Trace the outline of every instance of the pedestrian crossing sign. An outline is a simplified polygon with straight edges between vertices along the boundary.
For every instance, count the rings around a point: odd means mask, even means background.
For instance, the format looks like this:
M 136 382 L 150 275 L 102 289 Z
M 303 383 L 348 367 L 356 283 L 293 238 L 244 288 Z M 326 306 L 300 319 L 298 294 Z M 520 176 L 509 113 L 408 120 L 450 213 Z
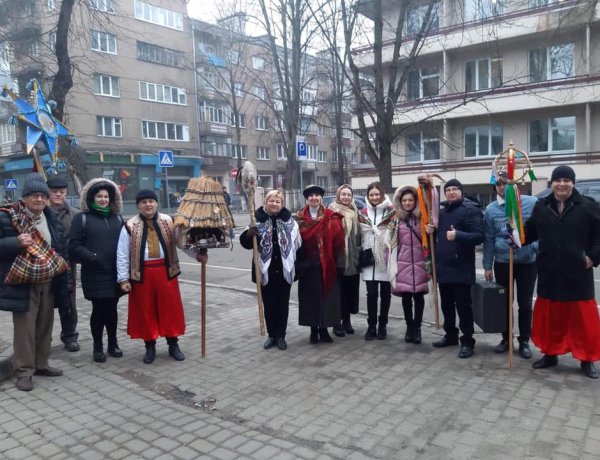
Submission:
M 174 152 L 165 150 L 166 151 L 159 151 L 159 165 L 162 167 L 173 167 L 174 165 L 173 153 Z
M 8 190 L 17 190 L 18 188 L 18 180 L 16 179 L 5 179 L 5 189 Z

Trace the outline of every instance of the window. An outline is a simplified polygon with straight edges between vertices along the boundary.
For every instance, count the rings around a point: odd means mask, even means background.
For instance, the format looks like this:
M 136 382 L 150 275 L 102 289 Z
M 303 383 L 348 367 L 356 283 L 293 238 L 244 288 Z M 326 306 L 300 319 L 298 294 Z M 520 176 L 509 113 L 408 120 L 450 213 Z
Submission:
M 439 94 L 439 72 L 437 68 L 433 69 L 422 69 L 414 71 L 409 71 L 408 80 L 407 99 L 411 100 L 436 96 Z
M 486 58 L 467 62 L 465 68 L 465 90 L 468 92 L 473 91 L 484 90 L 498 87 L 502 85 L 502 59 L 493 59 Z
M 318 147 L 317 145 L 309 144 L 307 146 L 307 159 L 310 160 L 316 161 L 317 159 L 317 151 Z
M 329 132 L 330 131 L 328 126 L 321 125 L 320 124 L 318 128 L 319 130 L 319 136 L 324 137 L 330 137 Z
M 122 122 L 121 118 L 110 117 L 100 116 L 96 116 L 97 124 L 97 135 L 107 137 L 122 137 Z
M 165 140 L 182 141 L 189 142 L 189 127 L 186 125 L 173 123 L 150 121 L 142 120 L 142 137 L 146 139 L 154 139 Z
M 180 105 L 187 105 L 186 89 L 165 85 L 141 81 L 139 83 L 139 89 L 140 99 L 149 101 Z
M 569 116 L 538 120 L 533 120 L 529 122 L 529 148 L 530 152 L 573 152 L 575 149 L 575 136 L 576 120 L 575 116 Z
M 54 0 L 47 0 L 47 4 L 48 10 L 52 10 L 56 8 L 56 1 Z
M 204 90 L 215 91 L 228 91 L 228 89 L 222 74 L 221 74 L 212 67 L 207 66 L 200 68 L 197 77 L 198 84 L 199 88 Z
M 255 116 L 255 129 L 264 131 L 268 130 L 268 119 L 267 117 L 259 116 Z
M 248 148 L 247 145 L 233 145 L 232 148 L 232 158 L 236 158 L 247 159 Z
M 264 87 L 260 86 L 254 86 L 253 91 L 255 97 L 261 100 L 265 100 L 266 98 L 266 91 Z
M 234 82 L 233 86 L 233 90 L 234 96 L 239 97 L 243 97 L 244 95 L 244 83 L 242 82 Z
M 89 1 L 91 9 L 92 8 L 104 12 L 115 13 L 115 0 L 91 0 Z
M 28 56 L 33 57 L 37 57 L 39 54 L 39 45 L 38 41 L 33 41 L 27 43 L 26 50 Z
M 538 82 L 557 79 L 568 78 L 573 76 L 574 49 L 574 43 L 568 43 L 541 49 L 537 49 L 529 51 L 529 62 L 530 78 L 531 82 Z
M 269 158 L 269 149 L 266 147 L 257 147 L 257 160 L 268 160 Z
M 200 118 L 201 122 L 209 122 L 213 123 L 231 125 L 231 113 L 229 105 L 223 104 L 213 103 L 204 101 L 199 104 Z
M 535 8 L 542 7 L 548 5 L 548 0 L 529 0 L 529 7 L 531 8 Z
M 56 32 L 50 32 L 49 35 L 49 47 L 51 51 L 55 51 L 56 49 L 56 43 L 57 37 Z
M 440 159 L 440 140 L 435 135 L 427 133 L 418 133 L 407 136 L 407 163 L 418 162 L 435 161 Z
M 254 56 L 252 59 L 252 65 L 253 69 L 258 70 L 264 70 L 265 66 L 265 61 L 264 59 L 260 57 Z
M 277 160 L 281 160 L 286 161 L 287 159 L 286 153 L 285 151 L 284 144 L 277 144 Z
M 184 56 L 183 52 L 170 49 L 138 41 L 137 44 L 137 58 L 140 60 L 175 67 L 179 67 L 183 62 Z
M 501 126 L 491 125 L 493 126 L 478 126 L 465 128 L 465 158 L 496 155 L 503 150 L 503 130 Z
M 201 141 L 201 154 L 216 157 L 230 157 L 234 154 L 230 147 L 230 144 L 226 143 L 218 138 L 219 142 L 212 138 L 208 138 L 208 140 Z
M 231 116 L 231 125 L 232 127 L 236 127 L 236 121 L 237 121 L 240 128 L 246 128 L 246 121 L 245 114 L 241 113 L 238 113 L 236 117 L 236 115 L 232 113 Z
M 183 31 L 183 14 L 143 2 L 139 0 L 135 0 L 135 18 L 139 20 L 148 22 L 162 26 Z
M 116 97 L 120 97 L 120 81 L 119 77 L 109 76 L 105 75 L 95 74 L 94 77 L 94 94 L 108 96 Z
M 228 62 L 235 65 L 239 64 L 240 60 L 240 55 L 238 51 L 234 50 L 229 50 L 227 53 L 227 58 Z
M 421 30 L 423 24 L 426 18 L 427 13 L 429 9 L 429 5 L 421 5 L 423 6 L 414 7 L 409 9 L 406 15 L 406 35 L 411 36 L 417 35 Z M 433 5 L 428 20 L 428 24 L 423 32 L 426 34 L 437 31 L 439 27 L 439 18 L 438 13 L 439 7 L 439 3 L 436 1 Z
M 503 14 L 504 0 L 465 0 L 465 20 L 468 21 L 479 20 Z
M 115 35 L 104 32 L 97 31 L 91 30 L 91 49 L 97 51 L 112 54 L 117 54 L 117 41 Z
M 322 163 L 326 163 L 327 161 L 327 152 L 325 151 L 319 151 L 318 154 L 318 162 Z
M 326 176 L 317 176 L 317 185 L 323 188 L 327 188 L 328 186 L 328 177 Z
M 0 123 L 0 145 L 7 144 L 11 144 L 16 142 L 16 126 L 6 122 L 4 123 Z

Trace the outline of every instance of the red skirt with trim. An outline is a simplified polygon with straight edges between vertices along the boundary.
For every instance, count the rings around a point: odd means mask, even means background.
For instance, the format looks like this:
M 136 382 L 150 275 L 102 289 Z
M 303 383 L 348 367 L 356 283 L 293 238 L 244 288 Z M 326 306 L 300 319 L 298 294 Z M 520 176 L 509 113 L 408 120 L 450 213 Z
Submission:
M 538 297 L 535 303 L 531 336 L 533 342 L 544 354 L 553 355 L 562 355 L 570 352 L 574 358 L 583 361 L 600 361 L 600 317 L 597 304 L 595 299 L 576 301 L 556 301 Z
M 177 278 L 168 279 L 167 270 L 164 259 L 145 261 L 143 269 L 143 283 L 131 283 L 132 287 L 129 297 L 128 308 L 128 318 L 127 333 L 133 339 L 142 339 L 146 341 L 156 340 L 159 336 L 166 337 L 177 337 L 185 333 L 185 322 L 182 302 Z

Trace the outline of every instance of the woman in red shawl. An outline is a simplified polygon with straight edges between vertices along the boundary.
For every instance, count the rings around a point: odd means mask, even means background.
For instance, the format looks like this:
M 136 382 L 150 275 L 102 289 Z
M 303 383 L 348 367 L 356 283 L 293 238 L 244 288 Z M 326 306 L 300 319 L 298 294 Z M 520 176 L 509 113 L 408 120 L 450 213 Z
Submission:
M 343 275 L 345 264 L 345 248 L 344 233 L 341 215 L 323 207 L 322 200 L 324 189 L 315 185 L 310 185 L 302 192 L 308 204 L 294 215 L 298 223 L 302 240 L 302 247 L 298 250 L 296 266 L 296 275 L 299 281 L 298 287 L 299 305 L 299 325 L 311 326 L 310 342 L 314 344 L 320 340 L 327 343 L 334 342 L 326 329 L 340 323 L 340 287 L 338 274 Z

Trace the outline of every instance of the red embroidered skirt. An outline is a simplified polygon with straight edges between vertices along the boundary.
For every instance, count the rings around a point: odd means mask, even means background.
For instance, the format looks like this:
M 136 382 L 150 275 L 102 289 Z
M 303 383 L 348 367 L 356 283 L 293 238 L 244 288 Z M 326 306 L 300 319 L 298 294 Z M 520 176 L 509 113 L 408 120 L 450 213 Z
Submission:
M 535 303 L 532 328 L 532 341 L 544 354 L 553 355 L 561 355 L 570 352 L 574 358 L 583 361 L 600 361 L 600 318 L 597 304 L 595 299 L 580 301 L 555 301 L 538 297 Z
M 142 339 L 146 341 L 156 340 L 159 336 L 166 337 L 177 337 L 185 333 L 185 322 L 182 302 L 177 278 L 168 279 L 167 270 L 164 259 L 145 261 L 143 269 L 143 283 L 132 283 L 132 289 L 129 295 L 128 310 L 128 324 L 127 328 L 128 334 L 132 339 Z

